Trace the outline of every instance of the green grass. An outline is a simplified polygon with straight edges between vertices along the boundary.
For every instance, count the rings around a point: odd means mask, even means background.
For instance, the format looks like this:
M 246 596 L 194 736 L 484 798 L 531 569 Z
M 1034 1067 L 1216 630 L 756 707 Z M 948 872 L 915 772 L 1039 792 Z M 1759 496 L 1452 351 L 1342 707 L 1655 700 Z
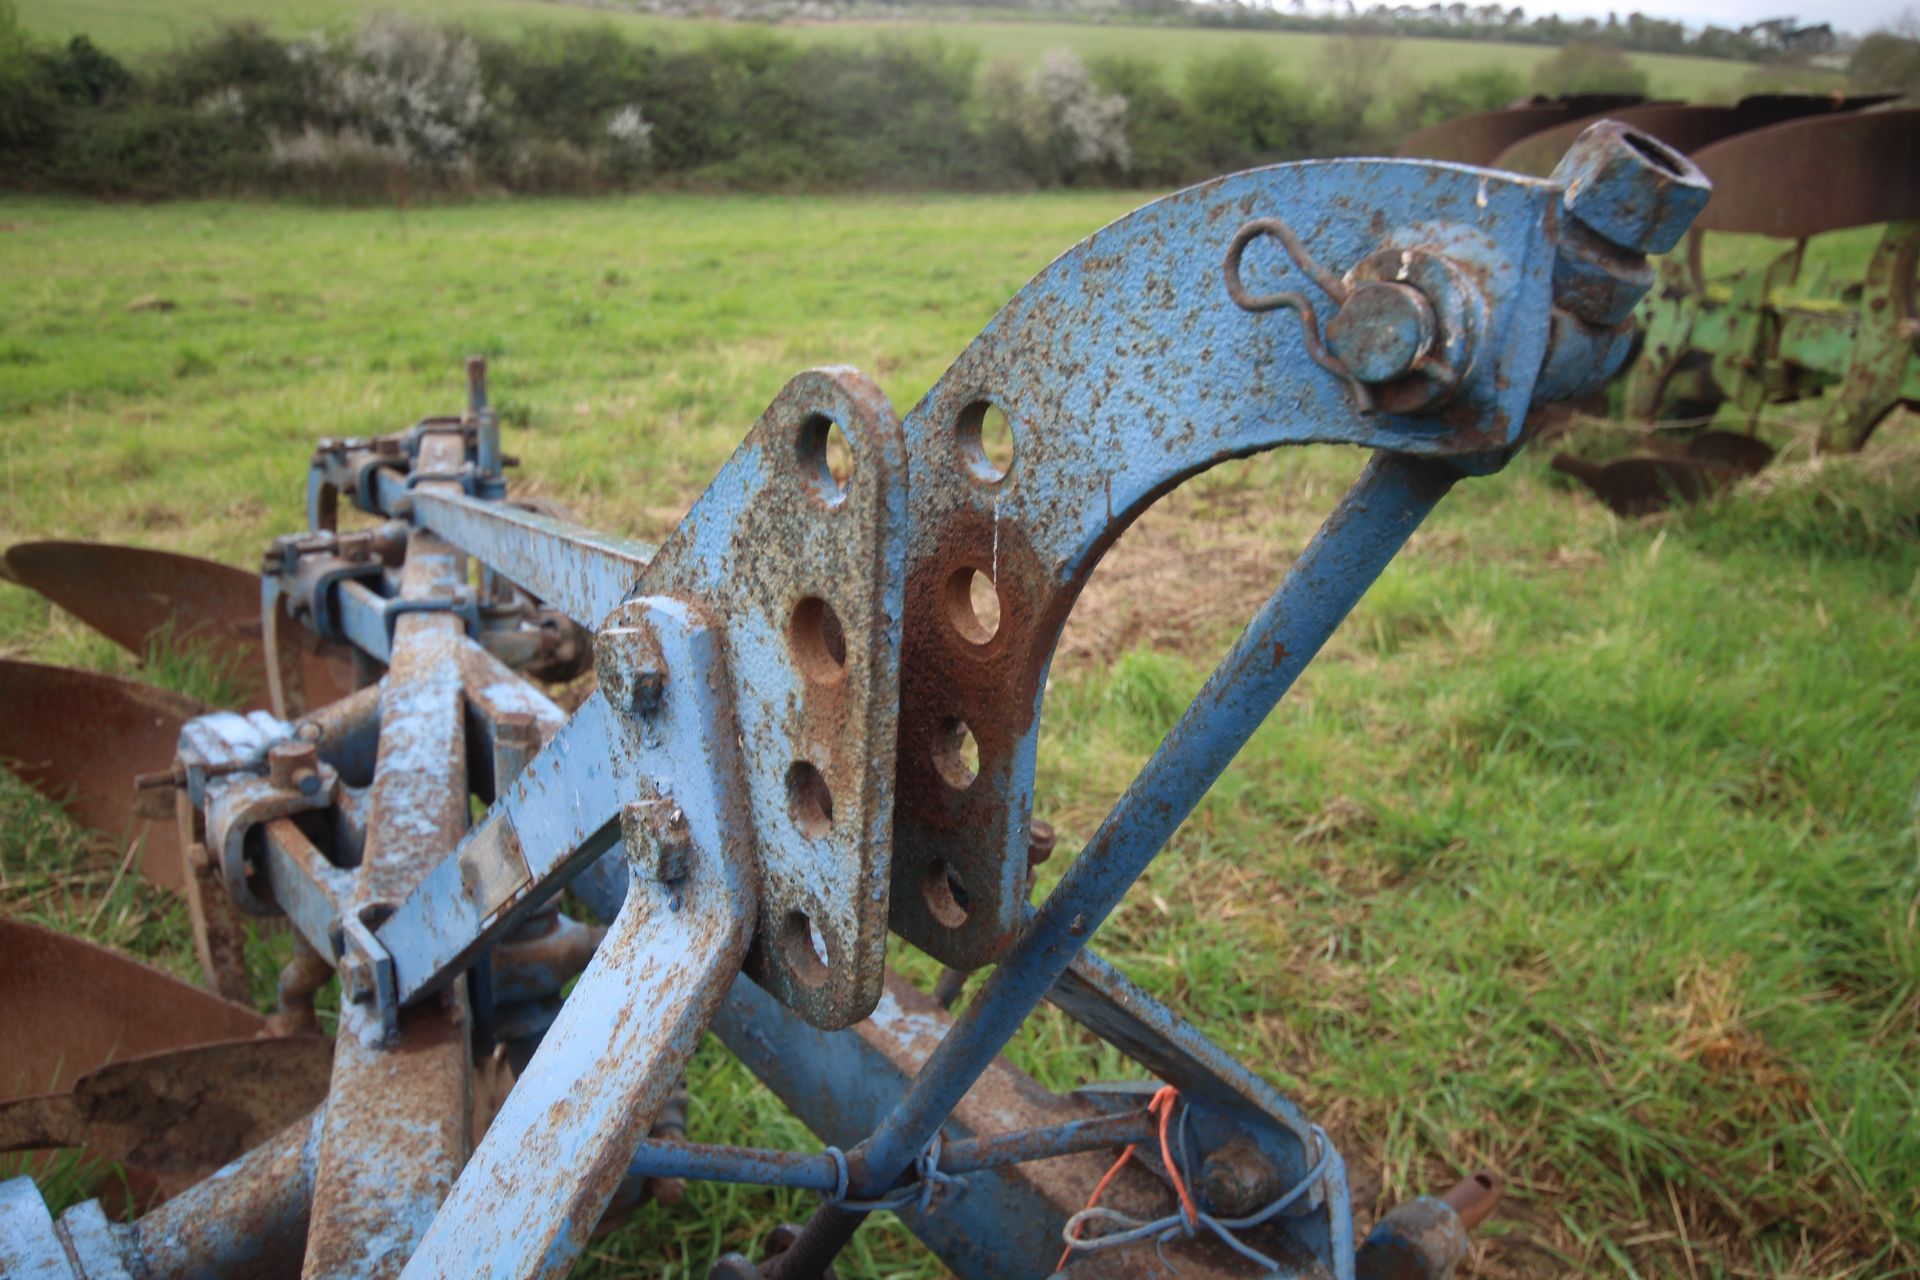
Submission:
M 1624 525 L 1527 456 L 1448 500 L 1100 934 L 1103 951 L 1327 1120 L 1364 1179 L 1363 1215 L 1485 1162 L 1507 1170 L 1515 1193 L 1489 1230 L 1477 1275 L 1901 1276 L 1920 1266 L 1920 863 L 1916 863 L 1920 636 L 1920 462 L 1910 450 L 1781 475 L 1684 517 Z M 389 429 L 459 404 L 459 357 L 484 351 L 528 488 L 574 505 L 588 522 L 657 538 L 791 373 L 837 360 L 866 367 L 904 409 L 1033 270 L 1132 201 L 1108 193 L 1003 199 L 638 199 L 487 203 L 401 213 L 208 203 L 126 208 L 0 200 L 0 535 L 117 538 L 245 562 L 299 518 L 305 460 L 314 438 Z M 1254 459 L 1195 480 L 1120 542 L 1070 624 L 1047 712 L 1036 807 L 1063 832 L 1057 874 L 1199 683 L 1215 655 L 1360 465 L 1354 452 L 1322 448 Z M 45 804 L 0 786 L 3 905 L 191 969 L 181 911 L 113 873 Z M 807 1209 L 807 1199 L 719 1187 L 658 1209 L 594 1247 L 596 1274 L 703 1275 L 710 1258 Z M 693 1071 L 695 1137 L 803 1144 L 800 1128 L 710 1045 Z M 126 662 L 24 591 L 0 586 L 0 649 L 120 669 Z M 1043 1014 L 1016 1045 L 1021 1063 L 1055 1087 L 1117 1067 L 1059 1018 Z M 936 1269 L 883 1214 L 842 1275 L 931 1275 Z M 198 689 L 210 675 L 175 664 L 156 676 Z M 128 312 L 149 294 L 178 308 Z
M 547 0 L 462 0 L 454 6 L 435 0 L 299 0 L 266 8 L 240 0 L 186 0 L 161 6 L 146 0 L 19 0 L 20 21 L 29 32 L 62 39 L 84 33 L 112 52 L 137 53 L 176 46 L 218 23 L 253 19 L 290 34 L 347 27 L 375 12 L 402 12 L 435 19 L 452 18 L 481 30 L 509 33 L 537 25 L 610 23 L 628 32 L 685 40 L 728 25 L 716 21 L 654 17 Z M 1288 74 L 1308 79 L 1322 65 L 1329 37 L 1313 33 L 1241 32 L 1086 22 L 1033 21 L 986 11 L 984 15 L 958 15 L 922 20 L 790 24 L 780 29 L 800 41 L 869 41 L 880 32 L 939 36 L 978 47 L 990 58 L 1009 54 L 1029 63 L 1051 48 L 1068 47 L 1087 57 L 1114 53 L 1163 60 L 1175 66 L 1246 44 L 1267 51 Z M 1398 66 L 1411 81 L 1441 80 L 1471 69 L 1497 65 L 1527 77 L 1552 48 L 1478 41 L 1408 39 L 1397 42 Z M 1633 53 L 1632 60 L 1647 70 L 1655 95 L 1718 99 L 1732 97 L 1753 66 L 1736 61 Z

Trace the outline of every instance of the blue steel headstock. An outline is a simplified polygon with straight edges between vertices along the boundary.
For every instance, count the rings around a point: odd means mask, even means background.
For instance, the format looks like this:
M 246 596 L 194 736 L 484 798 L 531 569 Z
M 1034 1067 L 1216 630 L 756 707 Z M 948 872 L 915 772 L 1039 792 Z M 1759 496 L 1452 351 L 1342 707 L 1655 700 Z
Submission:
M 1120 1175 L 1114 1198 L 1159 1216 L 1069 1246 L 1063 1261 L 1130 1246 L 1304 1276 L 1446 1275 L 1497 1188 L 1406 1206 L 1356 1250 L 1340 1154 L 1296 1106 L 1088 949 L 1087 942 L 1433 506 L 1461 475 L 1497 468 L 1523 440 L 1529 408 L 1597 386 L 1623 358 L 1651 253 L 1671 247 L 1707 198 L 1698 170 L 1650 138 L 1609 122 L 1590 129 L 1547 182 L 1448 164 L 1359 159 L 1287 165 L 1224 177 L 1145 206 L 1060 257 L 1010 301 L 904 420 L 853 370 L 811 370 L 790 382 L 663 547 L 646 547 L 507 500 L 498 429 L 476 380 L 467 418 L 430 419 L 391 437 L 324 442 L 311 467 L 309 532 L 274 544 L 262 614 L 354 652 L 358 692 L 307 714 L 286 671 L 273 684 L 274 716 L 190 722 L 174 770 L 185 842 L 213 846 L 194 877 L 248 912 L 283 914 L 344 991 L 328 1106 L 118 1239 L 86 1205 L 54 1222 L 12 1182 L 0 1187 L 0 1253 L 140 1271 L 286 1270 L 427 1277 L 564 1273 L 615 1195 L 656 1175 L 762 1182 L 819 1192 L 826 1202 L 766 1275 L 819 1274 L 869 1212 L 897 1209 L 956 1271 L 999 1276 L 1051 1264 L 1079 1211 L 1114 1146 L 1156 1144 L 1163 1168 Z M 1373 451 L 1356 482 L 1042 903 L 1027 900 L 1029 822 L 1045 676 L 1067 615 L 1103 552 L 1157 497 L 1212 465 L 1283 444 L 1352 444 Z M 819 1153 L 717 1147 L 647 1136 L 709 1028 L 829 1144 Z M 1042 999 L 1119 1049 L 1166 1087 L 1053 1096 L 999 1055 Z M 958 1019 L 885 969 L 887 927 L 959 970 L 993 966 Z M 470 1050 L 491 1037 L 525 1069 L 469 1160 Z M 591 629 L 598 688 L 568 715 L 520 673 L 557 669 Z M 276 1207 L 259 1239 L 225 1228 L 228 1205 Z M 560 919 L 567 887 L 607 924 L 604 940 Z M 981 429 L 994 410 L 1012 426 L 1012 458 L 989 458 Z M 341 498 L 391 523 L 354 535 L 334 527 Z M 835 474 L 824 451 L 835 428 L 852 448 L 851 471 Z M 979 578 L 998 599 L 990 625 L 970 605 Z M 976 1190 L 943 1203 L 941 1191 L 971 1173 Z

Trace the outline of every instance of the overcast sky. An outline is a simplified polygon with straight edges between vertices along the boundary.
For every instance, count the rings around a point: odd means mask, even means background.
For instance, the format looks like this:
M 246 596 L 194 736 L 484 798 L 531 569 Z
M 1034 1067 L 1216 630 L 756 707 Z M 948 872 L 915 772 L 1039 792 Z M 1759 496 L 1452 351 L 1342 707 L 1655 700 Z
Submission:
M 1805 22 L 1829 21 L 1839 30 L 1862 34 L 1893 21 L 1906 9 L 1915 6 L 1915 0 L 1805 0 L 1801 3 L 1768 3 L 1761 0 L 1632 0 L 1548 0 L 1530 5 L 1526 0 L 1506 0 L 1507 4 L 1520 3 L 1530 16 L 1552 12 L 1571 17 L 1594 16 L 1603 19 L 1610 10 L 1624 15 L 1631 11 L 1684 22 L 1695 27 L 1711 24 L 1735 28 L 1764 19 L 1791 13 Z

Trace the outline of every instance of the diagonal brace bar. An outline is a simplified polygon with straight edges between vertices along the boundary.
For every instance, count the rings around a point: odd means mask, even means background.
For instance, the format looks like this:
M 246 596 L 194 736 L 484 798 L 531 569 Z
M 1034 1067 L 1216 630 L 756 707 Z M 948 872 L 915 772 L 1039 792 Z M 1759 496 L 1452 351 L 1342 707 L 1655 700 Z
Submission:
M 537 1277 L 564 1275 L 600 1218 L 627 1168 L 628 1159 L 674 1087 L 745 956 L 756 902 L 733 871 L 684 892 L 679 910 L 672 909 L 667 887 L 638 879 L 621 913 L 499 1114 L 403 1274 L 411 1280 L 429 1277 Z
M 871 1196 L 890 1187 L 1068 968 L 1093 933 L 1460 474 L 1447 462 L 1383 453 L 1377 454 L 1118 802 L 1073 865 L 926 1063 L 900 1103 L 855 1153 L 856 1195 Z M 827 1205 L 817 1212 L 792 1249 L 773 1264 L 772 1275 L 808 1275 L 832 1259 L 857 1227 L 861 1215 Z

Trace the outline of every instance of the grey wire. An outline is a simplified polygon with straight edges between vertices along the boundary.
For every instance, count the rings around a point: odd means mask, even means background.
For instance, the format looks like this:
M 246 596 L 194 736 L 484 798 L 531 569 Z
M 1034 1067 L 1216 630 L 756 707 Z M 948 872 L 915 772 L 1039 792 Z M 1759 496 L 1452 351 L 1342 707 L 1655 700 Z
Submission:
M 1301 1198 L 1323 1179 L 1332 1158 L 1332 1146 L 1323 1129 L 1312 1125 L 1310 1132 L 1319 1150 L 1318 1159 L 1296 1185 L 1254 1213 L 1240 1218 L 1224 1219 L 1199 1211 L 1194 1222 L 1188 1222 L 1183 1211 L 1145 1222 L 1119 1211 L 1093 1206 L 1073 1214 L 1062 1227 L 1062 1240 L 1071 1251 L 1094 1252 L 1154 1239 L 1157 1255 L 1173 1239 L 1194 1236 L 1197 1227 L 1205 1227 L 1231 1249 L 1271 1275 L 1281 1271 L 1278 1263 L 1234 1235 L 1235 1231 L 1253 1229 L 1267 1222 Z M 1191 1167 L 1186 1120 L 1190 1109 L 1183 1106 L 1177 1125 L 1177 1146 L 1181 1161 Z M 1076 1234 L 1085 1225 L 1095 1220 L 1123 1225 L 1121 1230 L 1088 1240 Z
M 916 1181 L 885 1196 L 869 1199 L 847 1199 L 849 1173 L 845 1155 L 839 1148 L 829 1146 L 826 1151 L 836 1162 L 837 1182 L 835 1192 L 826 1197 L 828 1203 L 856 1212 L 898 1211 L 918 1201 L 917 1211 L 923 1214 L 934 1212 L 937 1200 L 962 1195 L 967 1187 L 964 1179 L 940 1172 L 938 1163 L 943 1143 L 942 1135 L 937 1131 L 915 1159 Z

